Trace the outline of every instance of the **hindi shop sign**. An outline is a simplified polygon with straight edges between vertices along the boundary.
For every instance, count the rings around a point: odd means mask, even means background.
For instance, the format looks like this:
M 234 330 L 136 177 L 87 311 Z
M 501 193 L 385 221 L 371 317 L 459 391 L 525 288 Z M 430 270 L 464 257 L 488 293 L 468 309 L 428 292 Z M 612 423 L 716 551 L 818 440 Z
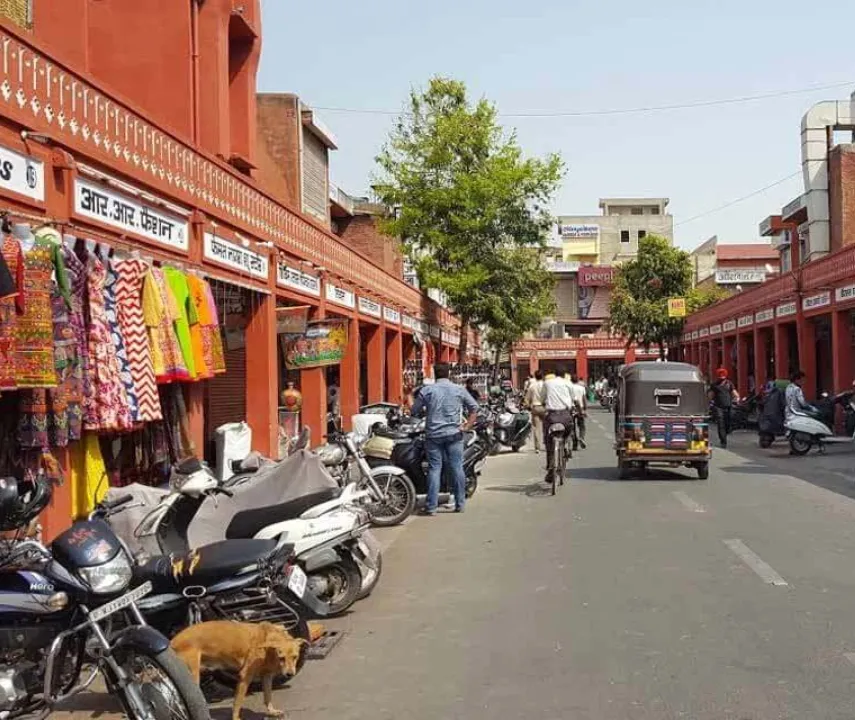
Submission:
M 264 281 L 268 280 L 269 266 L 269 258 L 228 240 L 206 232 L 204 236 L 204 258 L 231 268 L 248 274 L 253 277 Z
M 360 296 L 358 299 L 358 308 L 360 313 L 366 315 L 377 318 L 382 318 L 382 306 L 372 299 Z
M 750 315 L 745 315 L 740 317 L 737 324 L 739 328 L 743 328 L 752 326 L 754 319 L 754 315 L 748 314 Z
M 399 325 L 401 324 L 401 315 L 399 311 L 393 308 L 388 307 L 384 305 L 383 312 L 383 316 L 385 321 L 392 324 Z
M 414 331 L 418 330 L 418 320 L 408 315 L 403 315 L 402 320 L 402 325 L 406 328 L 410 330 Z
M 830 291 L 825 291 L 805 298 L 804 297 L 802 305 L 804 310 L 811 310 L 831 305 L 831 295 Z
M 352 309 L 356 306 L 355 296 L 353 292 L 327 282 L 326 287 L 326 299 L 330 302 Z
M 37 159 L 25 156 L 7 148 L 0 146 L 0 188 L 16 193 L 43 203 L 45 199 L 44 163 Z
M 611 266 L 581 266 L 578 272 L 578 285 L 581 287 L 609 287 L 613 285 L 615 268 Z
M 723 323 L 723 332 L 726 333 L 731 332 L 736 329 L 737 325 L 736 320 L 730 320 Z
M 184 252 L 188 251 L 190 228 L 189 219 L 150 204 L 142 200 L 117 191 L 107 186 L 78 176 L 75 181 L 74 204 L 74 213 L 110 226 L 122 232 L 129 232 L 163 245 Z
M 836 288 L 835 297 L 837 302 L 846 302 L 855 299 L 855 285 L 849 285 L 847 286 Z
M 277 266 L 277 284 L 282 287 L 290 288 L 315 297 L 320 297 L 321 291 L 321 283 L 320 278 L 310 274 L 305 273 L 280 261 Z
M 794 315 L 797 313 L 797 303 L 794 301 L 789 302 L 778 305 L 775 312 L 775 316 L 779 318 Z
M 770 308 L 768 309 L 756 312 L 754 318 L 754 322 L 757 324 L 770 321 L 774 319 L 775 315 L 774 309 Z
M 729 269 L 727 270 L 717 270 L 715 276 L 716 283 L 722 285 L 752 284 L 761 283 L 765 280 L 766 273 L 762 270 L 742 269 Z
M 711 325 L 709 328 L 709 334 L 712 335 L 716 335 L 721 334 L 722 330 L 722 328 L 721 324 L 714 324 L 716 325 Z

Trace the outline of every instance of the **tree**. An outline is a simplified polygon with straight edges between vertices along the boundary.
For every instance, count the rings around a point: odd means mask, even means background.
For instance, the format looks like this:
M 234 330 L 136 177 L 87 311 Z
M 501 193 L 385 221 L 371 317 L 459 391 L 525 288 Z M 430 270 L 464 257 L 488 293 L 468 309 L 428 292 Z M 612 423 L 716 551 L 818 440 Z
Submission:
M 629 344 L 640 343 L 647 349 L 653 345 L 658 346 L 661 359 L 665 357 L 665 345 L 678 341 L 682 333 L 684 319 L 668 317 L 667 302 L 669 298 L 682 297 L 687 298 L 687 305 L 702 303 L 710 298 L 702 292 L 692 290 L 692 269 L 689 253 L 672 246 L 667 239 L 652 234 L 639 240 L 637 257 L 621 265 L 617 271 L 609 308 L 609 329 L 624 336 Z
M 497 253 L 506 248 L 542 248 L 553 221 L 547 206 L 563 174 L 563 163 L 556 154 L 542 159 L 524 157 L 514 133 L 505 133 L 497 121 L 496 107 L 484 99 L 471 104 L 463 82 L 436 76 L 423 93 L 411 92 L 407 111 L 399 117 L 377 160 L 380 172 L 374 187 L 381 202 L 397 211 L 382 222 L 384 233 L 400 238 L 423 286 L 439 289 L 461 321 L 461 358 L 466 356 L 469 325 L 490 323 L 487 310 L 495 307 L 496 298 L 489 293 L 496 291 Z M 506 302 L 509 294 L 499 289 Z

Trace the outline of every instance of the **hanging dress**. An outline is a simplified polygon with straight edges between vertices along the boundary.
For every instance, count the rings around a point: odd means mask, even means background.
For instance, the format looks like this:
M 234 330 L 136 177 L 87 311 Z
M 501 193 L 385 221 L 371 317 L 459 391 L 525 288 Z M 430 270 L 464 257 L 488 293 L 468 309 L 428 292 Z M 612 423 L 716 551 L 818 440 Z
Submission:
M 17 343 L 17 326 L 19 317 L 24 311 L 23 276 L 24 267 L 22 250 L 19 242 L 9 234 L 0 241 L 0 255 L 3 259 L 15 286 L 14 293 L 4 294 L 0 299 L 0 392 L 17 389 L 17 370 L 18 364 L 16 351 Z
M 118 277 L 116 288 L 118 318 L 124 338 L 138 405 L 135 420 L 141 422 L 148 422 L 160 420 L 162 416 L 149 340 L 147 336 L 142 305 L 143 283 L 148 270 L 148 263 L 140 258 L 132 257 L 116 260 L 115 267 Z
M 175 321 L 179 314 L 174 298 L 168 289 L 162 268 L 152 268 L 145 278 L 143 292 L 143 313 L 148 332 L 150 345 L 157 384 L 164 384 L 179 381 L 187 381 L 191 378 L 182 356 L 175 330 Z
M 36 388 L 55 387 L 57 383 L 57 374 L 55 366 L 53 318 L 51 296 L 52 278 L 54 271 L 54 247 L 50 242 L 37 237 L 31 249 L 23 253 L 24 269 L 24 312 L 18 319 L 16 333 L 17 388 Z
M 187 281 L 189 292 L 188 317 L 190 321 L 190 330 L 194 363 L 198 379 L 208 379 L 214 376 L 213 367 L 213 357 L 208 328 L 212 325 L 212 321 L 205 291 L 204 281 L 193 275 L 187 275 Z
M 127 400 L 131 423 L 138 422 L 139 411 L 135 384 L 133 379 L 124 336 L 119 322 L 116 291 L 118 276 L 112 260 L 104 260 L 106 272 L 104 299 L 104 308 L 116 356 L 119 377 L 124 389 Z
M 126 392 L 119 375 L 119 367 L 105 306 L 105 287 L 107 272 L 103 262 L 93 253 L 87 253 L 87 264 L 88 284 L 87 291 L 89 311 L 88 346 L 90 370 L 93 393 L 92 413 L 85 418 L 85 430 L 110 431 L 129 429 L 133 426 Z
M 196 379 L 196 374 L 188 313 L 189 299 L 189 290 L 186 277 L 183 272 L 171 267 L 166 267 L 163 272 L 167 285 L 167 289 L 174 297 L 177 310 L 177 314 L 174 321 L 175 329 L 182 357 L 191 379 Z
M 216 374 L 223 374 L 227 371 L 225 359 L 221 331 L 216 306 L 212 289 L 209 282 L 205 281 L 204 283 L 209 312 L 212 323 L 207 329 L 206 334 L 207 341 L 210 346 L 210 352 L 212 359 L 212 371 Z
M 63 246 L 62 257 L 68 279 L 69 293 L 69 324 L 73 333 L 75 353 L 71 359 L 68 375 L 68 441 L 76 441 L 82 437 L 83 415 L 84 404 L 91 401 L 92 391 L 89 376 L 88 346 L 85 319 L 85 304 L 87 288 L 85 267 L 70 248 Z

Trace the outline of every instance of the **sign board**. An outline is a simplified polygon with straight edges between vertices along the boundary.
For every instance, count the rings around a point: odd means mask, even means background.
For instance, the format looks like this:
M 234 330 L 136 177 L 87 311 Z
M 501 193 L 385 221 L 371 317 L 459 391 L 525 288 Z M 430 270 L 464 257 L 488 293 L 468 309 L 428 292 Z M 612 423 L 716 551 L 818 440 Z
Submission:
M 539 359 L 571 359 L 576 357 L 576 351 L 572 350 L 540 350 L 536 352 Z
M 831 295 L 830 291 L 825 291 L 808 297 L 805 297 L 802 302 L 802 306 L 804 310 L 811 310 L 831 305 Z
M 837 302 L 844 302 L 855 299 L 855 285 L 847 285 L 849 286 L 840 287 L 836 289 L 835 293 L 835 297 Z
M 754 316 L 750 314 L 746 315 L 740 317 L 737 322 L 737 326 L 740 328 L 743 328 L 752 326 L 754 321 Z
M 326 298 L 328 301 L 341 306 L 353 309 L 356 305 L 355 296 L 353 292 L 327 282 L 326 287 Z
M 691 340 L 697 340 L 699 336 L 699 332 L 697 330 L 691 332 Z
M 399 311 L 393 308 L 387 307 L 389 306 L 384 306 L 383 311 L 383 317 L 386 322 L 397 325 L 401 325 L 401 315 Z
M 118 191 L 104 184 L 95 182 L 79 176 L 75 179 L 74 202 L 74 211 L 77 215 L 98 221 L 122 232 L 129 232 L 165 246 L 184 252 L 188 250 L 190 230 L 189 218 L 181 216 L 132 196 Z
M 340 364 L 346 352 L 348 341 L 347 319 L 330 319 L 316 321 L 309 323 L 304 334 L 293 336 L 282 335 L 281 339 L 286 368 L 294 370 Z
M 723 323 L 722 327 L 722 331 L 725 333 L 731 332 L 736 329 L 737 325 L 736 320 L 730 320 Z
M 306 294 L 316 297 L 320 297 L 321 291 L 321 279 L 315 276 L 305 273 L 298 269 L 290 266 L 280 261 L 277 266 L 277 285 L 293 289 Z
M 721 324 L 714 324 L 716 325 L 711 325 L 709 328 L 709 334 L 712 335 L 716 335 L 721 334 L 722 330 L 722 328 Z
M 605 358 L 624 357 L 625 355 L 625 350 L 621 349 L 588 349 L 588 355 L 589 359 Z
M 674 318 L 686 317 L 686 299 L 681 297 L 679 298 L 669 298 L 667 302 L 668 304 L 668 316 Z
M 403 327 L 414 331 L 418 329 L 418 321 L 414 318 L 408 315 L 402 315 L 402 323 Z
M 300 335 L 306 332 L 310 307 L 308 306 L 298 306 L 294 307 L 276 307 L 277 329 L 277 335 Z
M 728 269 L 724 270 L 716 270 L 715 277 L 715 283 L 722 285 L 755 284 L 764 282 L 766 275 L 765 270 L 745 269 Z
M 382 318 L 382 306 L 372 299 L 361 296 L 358 299 L 358 308 L 360 313 L 366 315 L 377 318 Z
M 591 239 L 598 238 L 600 234 L 600 226 L 592 224 L 561 224 L 559 227 L 559 233 L 563 239 Z
M 768 309 L 756 312 L 754 316 L 754 322 L 757 324 L 770 321 L 774 319 L 775 315 L 774 309 L 770 308 Z
M 205 259 L 219 263 L 264 281 L 268 280 L 269 266 L 269 258 L 228 240 L 206 232 L 204 236 L 204 247 L 203 252 Z
M 45 202 L 44 163 L 37 159 L 25 156 L 7 148 L 0 146 L 0 188 L 16 193 L 40 202 Z
M 615 267 L 611 266 L 581 266 L 578 272 L 578 283 L 580 287 L 609 287 L 613 284 L 615 271 Z
M 779 318 L 788 316 L 795 315 L 797 311 L 797 305 L 795 301 L 788 302 L 778 305 L 775 312 L 775 316 Z
M 559 273 L 568 273 L 577 272 L 580 267 L 580 263 L 575 261 L 549 261 L 547 264 L 547 269 L 552 272 Z
M 703 338 L 708 336 L 710 332 L 710 330 L 707 326 L 706 328 L 701 328 L 698 333 L 699 338 Z
M 441 326 L 432 325 L 428 327 L 430 336 L 437 339 L 441 338 Z

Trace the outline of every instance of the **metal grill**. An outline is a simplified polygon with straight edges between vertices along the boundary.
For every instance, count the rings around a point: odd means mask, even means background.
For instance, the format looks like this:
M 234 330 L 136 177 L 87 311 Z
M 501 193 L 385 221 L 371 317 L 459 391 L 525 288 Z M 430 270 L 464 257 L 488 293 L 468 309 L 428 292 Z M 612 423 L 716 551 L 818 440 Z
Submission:
M 19 26 L 26 28 L 32 28 L 32 0 L 0 0 L 0 15 L 10 20 Z

